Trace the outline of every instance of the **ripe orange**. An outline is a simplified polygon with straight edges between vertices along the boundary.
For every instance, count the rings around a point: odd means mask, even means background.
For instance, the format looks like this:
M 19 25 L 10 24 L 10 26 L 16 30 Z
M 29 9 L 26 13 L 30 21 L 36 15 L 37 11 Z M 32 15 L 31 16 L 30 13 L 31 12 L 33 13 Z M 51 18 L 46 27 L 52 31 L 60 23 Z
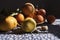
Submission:
M 24 15 L 20 13 L 21 14 L 17 14 L 16 17 L 17 20 L 19 24 L 20 23 L 24 21 Z
M 37 23 L 43 23 L 44 21 L 44 17 L 41 15 L 37 15 L 36 18 Z

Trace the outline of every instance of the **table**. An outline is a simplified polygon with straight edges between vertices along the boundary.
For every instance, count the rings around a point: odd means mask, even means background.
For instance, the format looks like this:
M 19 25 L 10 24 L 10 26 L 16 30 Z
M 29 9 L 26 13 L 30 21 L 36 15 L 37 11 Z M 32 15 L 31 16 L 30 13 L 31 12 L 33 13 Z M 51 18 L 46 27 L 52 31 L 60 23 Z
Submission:
M 60 19 L 56 19 L 56 20 L 53 24 L 55 25 L 50 25 L 48 24 L 49 29 L 48 32 L 44 33 L 28 33 L 20 34 L 16 34 L 16 31 L 11 33 L 6 33 L 2 34 L 0 31 L 0 40 L 60 40 L 60 30 L 59 32 L 60 28 Z

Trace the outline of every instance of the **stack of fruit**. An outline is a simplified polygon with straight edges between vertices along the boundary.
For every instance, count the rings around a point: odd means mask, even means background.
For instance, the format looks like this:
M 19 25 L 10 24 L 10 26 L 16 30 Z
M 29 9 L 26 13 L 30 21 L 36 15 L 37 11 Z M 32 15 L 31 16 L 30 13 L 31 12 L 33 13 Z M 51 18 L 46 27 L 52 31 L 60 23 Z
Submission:
M 38 28 L 36 26 L 38 23 L 43 24 L 45 22 L 46 16 L 46 10 L 44 9 L 39 9 L 39 10 L 35 8 L 33 4 L 31 3 L 25 3 L 25 4 L 22 9 L 22 12 L 21 13 L 17 13 L 16 15 L 11 16 L 11 15 L 4 18 L 4 21 L 0 23 L 0 30 L 4 31 L 8 31 L 13 29 L 17 27 L 17 25 L 21 25 L 21 30 L 27 32 L 32 32 L 36 30 Z M 51 23 L 55 21 L 55 17 L 53 16 L 47 16 L 48 22 Z M 14 16 L 15 16 L 15 17 L 14 18 Z M 51 19 L 50 20 L 50 18 L 51 18 Z M 52 21 L 51 22 L 51 20 L 52 20 Z M 42 30 L 43 30 L 43 29 L 42 28 Z

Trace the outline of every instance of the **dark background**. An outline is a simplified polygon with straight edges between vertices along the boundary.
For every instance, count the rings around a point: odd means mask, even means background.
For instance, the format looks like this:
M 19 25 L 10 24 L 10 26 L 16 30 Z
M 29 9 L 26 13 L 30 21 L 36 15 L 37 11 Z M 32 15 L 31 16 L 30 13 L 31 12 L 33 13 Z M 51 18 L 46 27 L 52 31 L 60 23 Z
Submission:
M 12 11 L 17 10 L 15 9 L 20 8 L 21 10 L 21 7 L 25 4 L 23 3 L 29 2 L 33 3 L 35 6 L 36 8 L 37 6 L 36 7 L 37 4 L 39 9 L 42 8 L 46 9 L 47 13 L 47 15 L 53 15 L 57 17 L 55 18 L 60 18 L 60 0 L 0 0 L 0 10 L 2 10 L 4 8 L 10 9 Z

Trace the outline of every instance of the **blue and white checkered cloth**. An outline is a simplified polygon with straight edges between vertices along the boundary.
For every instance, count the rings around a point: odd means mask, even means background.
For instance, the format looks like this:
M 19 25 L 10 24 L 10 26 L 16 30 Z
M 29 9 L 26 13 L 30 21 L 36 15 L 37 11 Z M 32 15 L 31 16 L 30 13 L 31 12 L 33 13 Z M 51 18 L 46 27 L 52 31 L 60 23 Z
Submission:
M 33 34 L 20 34 L 22 35 L 18 34 L 0 34 L 0 40 L 60 40 L 60 38 L 57 38 L 59 37 L 52 35 L 54 34 L 49 33 L 45 33 L 35 34 L 31 33 Z

